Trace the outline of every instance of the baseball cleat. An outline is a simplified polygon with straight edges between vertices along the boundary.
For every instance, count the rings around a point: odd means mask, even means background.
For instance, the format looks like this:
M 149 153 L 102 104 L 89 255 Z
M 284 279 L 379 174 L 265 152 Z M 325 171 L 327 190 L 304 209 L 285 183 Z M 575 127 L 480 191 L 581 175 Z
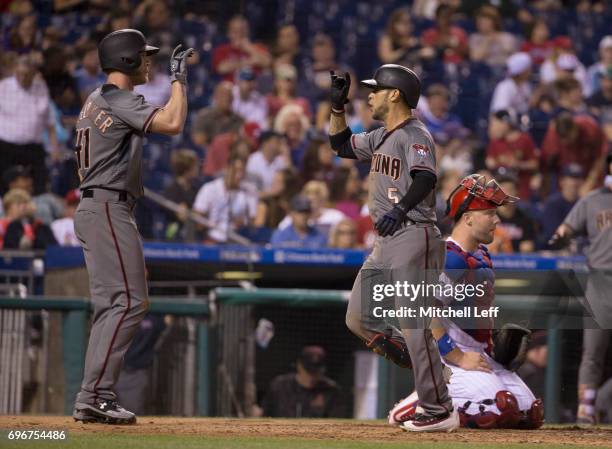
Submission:
M 592 405 L 579 404 L 576 423 L 580 425 L 590 426 L 596 424 L 596 417 L 594 413 L 593 414 L 594 408 Z
M 417 407 L 418 403 L 418 396 L 416 390 L 410 394 L 410 395 L 396 403 L 390 411 L 388 415 L 388 421 L 390 425 L 399 425 L 413 418 L 416 412 Z
M 96 399 L 93 404 L 77 402 L 73 413 L 73 417 L 75 421 L 80 421 L 84 423 L 122 424 L 136 424 L 136 415 L 120 406 L 116 401 L 100 399 Z
M 429 415 L 417 412 L 414 416 L 414 418 L 401 424 L 399 427 L 406 431 L 417 432 L 451 432 L 455 430 L 459 427 L 460 421 L 458 412 L 454 409 L 452 411 L 437 415 Z

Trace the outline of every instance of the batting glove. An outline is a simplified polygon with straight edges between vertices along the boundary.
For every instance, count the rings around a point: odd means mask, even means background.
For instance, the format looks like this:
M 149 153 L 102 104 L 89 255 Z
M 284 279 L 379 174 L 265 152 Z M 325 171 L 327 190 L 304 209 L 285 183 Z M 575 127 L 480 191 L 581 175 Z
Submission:
M 336 75 L 334 71 L 330 71 L 331 81 L 331 91 L 330 98 L 332 109 L 339 111 L 344 111 L 344 104 L 348 103 L 348 95 L 350 87 L 351 81 L 350 75 L 347 71 L 343 76 Z
M 170 67 L 171 77 L 170 76 L 171 83 L 175 81 L 179 81 L 183 84 L 187 84 L 187 79 L 186 58 L 191 57 L 194 53 L 194 49 L 190 48 L 184 51 L 180 51 L 182 46 L 180 43 L 174 50 L 171 57 Z
M 381 237 L 391 236 L 399 230 L 405 219 L 408 211 L 404 209 L 404 207 L 398 204 L 377 221 L 375 227 Z

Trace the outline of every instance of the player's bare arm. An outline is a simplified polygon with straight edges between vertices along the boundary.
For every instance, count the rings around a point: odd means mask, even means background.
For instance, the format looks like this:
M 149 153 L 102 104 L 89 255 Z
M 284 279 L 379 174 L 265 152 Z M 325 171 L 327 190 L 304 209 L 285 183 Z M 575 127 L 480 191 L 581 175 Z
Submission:
M 150 127 L 151 132 L 169 135 L 176 135 L 182 132 L 185 122 L 187 114 L 187 92 L 186 80 L 187 76 L 186 59 L 192 55 L 194 51 L 192 48 L 180 52 L 181 44 L 175 48 L 171 58 L 171 79 L 172 85 L 171 96 L 168 102 L 155 116 Z
M 441 354 L 447 362 L 469 371 L 473 370 L 476 371 L 491 372 L 491 368 L 489 364 L 481 353 L 469 351 L 464 352 L 460 348 L 453 344 L 445 329 L 437 318 L 433 318 L 431 324 L 432 334 L 438 345 Z

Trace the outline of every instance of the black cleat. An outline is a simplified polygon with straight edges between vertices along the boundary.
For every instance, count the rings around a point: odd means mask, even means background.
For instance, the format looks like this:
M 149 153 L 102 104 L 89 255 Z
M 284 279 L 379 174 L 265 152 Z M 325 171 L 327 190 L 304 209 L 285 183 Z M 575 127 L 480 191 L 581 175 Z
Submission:
M 73 414 L 74 421 L 80 421 L 84 423 L 122 424 L 136 424 L 136 415 L 120 406 L 116 401 L 101 399 L 96 399 L 93 404 L 76 402 Z

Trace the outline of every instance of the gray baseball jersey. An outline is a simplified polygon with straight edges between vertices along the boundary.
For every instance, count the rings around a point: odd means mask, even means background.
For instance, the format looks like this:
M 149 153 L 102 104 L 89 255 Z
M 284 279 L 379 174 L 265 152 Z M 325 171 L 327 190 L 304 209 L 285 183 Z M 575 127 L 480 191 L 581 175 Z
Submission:
M 434 141 L 431 135 L 422 122 L 413 118 L 408 120 L 393 130 L 389 131 L 382 127 L 367 133 L 354 134 L 351 138 L 351 145 L 354 152 L 360 161 L 371 161 L 369 197 L 368 202 L 370 213 L 374 223 L 387 212 L 405 196 L 412 183 L 411 172 L 417 170 L 426 170 L 436 174 L 436 162 Z M 435 194 L 433 190 L 424 200 L 408 213 L 408 218 L 416 222 L 435 222 Z
M 586 252 L 588 258 L 589 266 L 594 269 L 608 270 L 612 270 L 612 192 L 608 187 L 603 187 L 590 193 L 576 203 L 564 221 L 564 223 L 573 229 L 576 234 L 585 234 L 589 237 L 590 244 Z
M 92 93 L 85 102 L 77 122 L 76 155 L 82 190 L 90 189 L 93 194 L 84 195 L 75 214 L 75 232 L 83 248 L 90 284 L 91 301 L 94 307 L 94 315 L 86 357 L 82 384 L 75 403 L 75 420 L 89 414 L 103 414 L 108 401 L 117 400 L 113 388 L 118 378 L 123 358 L 147 309 L 148 291 L 142 243 L 133 214 L 136 199 L 142 195 L 142 153 L 143 137 L 159 108 L 146 103 L 141 95 L 109 85 L 105 85 Z M 130 195 L 124 196 L 116 191 L 127 191 Z M 98 409 L 95 405 L 103 401 Z
M 76 126 L 77 135 L 76 142 L 76 156 L 81 182 L 81 189 L 93 188 L 97 187 L 114 190 L 125 190 L 136 198 L 141 197 L 143 192 L 142 179 L 142 139 L 159 107 L 146 103 L 142 95 L 110 85 L 105 85 L 90 94 L 81 111 Z
M 435 196 L 433 191 L 419 205 L 408 213 L 408 218 L 417 223 L 404 226 L 391 236 L 377 237 L 372 251 L 359 272 L 352 289 L 347 310 L 346 323 L 351 331 L 369 343 L 376 334 L 382 334 L 400 346 L 405 346 L 411 358 L 416 388 L 421 406 L 426 413 L 433 415 L 444 413 L 452 409 L 452 403 L 442 375 L 442 367 L 437 346 L 428 327 L 416 329 L 408 324 L 399 322 L 399 328 L 386 320 L 374 317 L 370 313 L 373 303 L 371 285 L 373 279 L 390 276 L 386 282 L 409 281 L 414 284 L 424 281 L 428 274 L 437 273 L 444 267 L 445 245 L 435 224 Z M 412 182 L 411 172 L 415 170 L 426 170 L 436 174 L 435 148 L 432 137 L 423 124 L 418 119 L 410 119 L 391 131 L 381 128 L 368 133 L 355 134 L 351 135 L 351 145 L 359 160 L 371 163 L 369 197 L 370 214 L 375 222 L 393 207 L 408 191 Z M 398 298 L 395 307 L 405 305 Z
M 605 365 L 604 361 L 611 334 L 610 328 L 612 321 L 612 302 L 609 297 L 612 286 L 612 216 L 612 190 L 605 186 L 590 193 L 576 203 L 564 221 L 577 234 L 587 234 L 590 244 L 586 253 L 591 272 L 588 279 L 585 292 L 585 297 L 593 318 L 600 328 L 584 328 L 582 355 L 578 376 L 578 383 L 594 389 L 599 385 L 603 377 Z

